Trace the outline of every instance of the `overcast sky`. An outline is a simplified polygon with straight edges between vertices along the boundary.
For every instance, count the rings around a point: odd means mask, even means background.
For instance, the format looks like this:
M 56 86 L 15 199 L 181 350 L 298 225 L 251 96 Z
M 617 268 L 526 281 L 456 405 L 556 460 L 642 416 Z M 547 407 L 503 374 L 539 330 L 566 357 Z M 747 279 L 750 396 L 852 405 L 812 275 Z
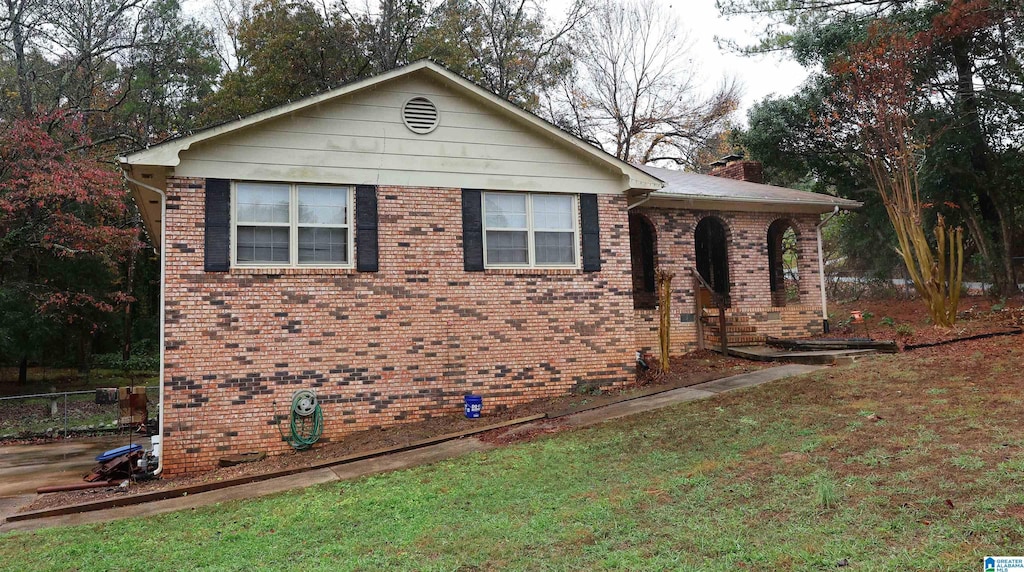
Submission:
M 694 43 L 693 56 L 699 59 L 702 74 L 710 83 L 716 83 L 725 74 L 738 79 L 744 90 L 743 104 L 740 119 L 745 122 L 747 109 L 754 103 L 772 94 L 781 95 L 791 95 L 807 77 L 807 72 L 799 65 L 781 55 L 742 56 L 719 49 L 715 41 L 716 36 L 737 41 L 740 45 L 753 43 L 763 28 L 748 18 L 725 19 L 717 11 L 714 0 L 657 0 L 668 10 L 681 10 L 680 18 L 689 29 L 690 37 Z
M 726 19 L 719 14 L 715 6 L 715 0 L 654 0 L 668 13 L 675 13 L 686 27 L 693 45 L 692 54 L 700 74 L 710 89 L 719 83 L 723 76 L 735 77 L 743 87 L 744 95 L 740 112 L 737 118 L 741 123 L 746 124 L 746 112 L 752 104 L 770 95 L 788 95 L 794 92 L 808 75 L 802 67 L 780 55 L 742 56 L 719 49 L 715 40 L 716 36 L 746 44 L 752 43 L 759 35 L 761 27 L 749 18 L 738 18 Z M 547 13 L 553 19 L 560 18 L 569 0 L 536 0 L 544 6 Z M 211 0 L 185 0 L 184 4 L 186 11 L 202 18 Z M 363 0 L 353 0 L 354 5 L 361 5 Z

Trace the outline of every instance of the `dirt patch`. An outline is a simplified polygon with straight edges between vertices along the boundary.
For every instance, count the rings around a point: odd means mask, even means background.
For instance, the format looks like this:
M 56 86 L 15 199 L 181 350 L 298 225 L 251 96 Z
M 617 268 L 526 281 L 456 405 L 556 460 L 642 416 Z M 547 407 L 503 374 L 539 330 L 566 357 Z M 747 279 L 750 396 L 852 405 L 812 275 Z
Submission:
M 552 420 L 541 423 L 524 426 L 499 429 L 481 434 L 479 440 L 496 445 L 506 445 L 519 442 L 529 441 L 541 436 L 548 435 L 560 432 L 566 429 L 565 425 L 556 420 Z
M 684 387 L 764 368 L 772 365 L 732 358 L 724 358 L 710 351 L 699 351 L 672 359 L 669 373 L 660 372 L 640 376 L 634 384 L 608 391 L 542 399 L 499 411 L 486 411 L 480 419 L 472 420 L 460 415 L 452 415 L 394 427 L 368 430 L 351 434 L 336 442 L 322 441 L 311 450 L 292 452 L 267 458 L 263 461 L 217 469 L 203 473 L 153 481 L 133 483 L 126 489 L 112 488 L 44 494 L 21 511 L 30 511 L 109 498 L 113 496 L 143 493 L 307 466 L 356 453 L 405 445 L 422 440 L 533 415 L 552 412 L 564 414 L 604 405 L 658 391 Z M 524 431 L 517 431 L 515 427 L 493 431 L 481 437 L 488 442 L 503 444 L 527 440 L 560 430 L 559 423 L 552 422 Z
M 780 455 L 780 460 L 787 464 L 794 464 L 807 462 L 809 460 L 809 456 L 803 453 L 795 452 L 787 452 Z
M 1024 505 L 1014 505 L 1016 506 L 1009 507 L 1006 512 L 1008 515 L 1020 521 L 1024 521 Z

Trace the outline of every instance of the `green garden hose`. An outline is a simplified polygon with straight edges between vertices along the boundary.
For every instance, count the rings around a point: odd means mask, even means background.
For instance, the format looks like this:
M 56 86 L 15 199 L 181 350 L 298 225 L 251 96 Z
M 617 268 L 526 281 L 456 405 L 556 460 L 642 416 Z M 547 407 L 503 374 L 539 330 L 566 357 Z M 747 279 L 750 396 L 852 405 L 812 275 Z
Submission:
M 314 391 L 307 389 L 295 391 L 292 401 L 290 411 L 290 436 L 286 437 L 279 422 L 278 426 L 283 440 L 286 440 L 295 450 L 304 450 L 309 448 L 318 441 L 322 434 L 323 428 L 323 416 L 321 407 Z

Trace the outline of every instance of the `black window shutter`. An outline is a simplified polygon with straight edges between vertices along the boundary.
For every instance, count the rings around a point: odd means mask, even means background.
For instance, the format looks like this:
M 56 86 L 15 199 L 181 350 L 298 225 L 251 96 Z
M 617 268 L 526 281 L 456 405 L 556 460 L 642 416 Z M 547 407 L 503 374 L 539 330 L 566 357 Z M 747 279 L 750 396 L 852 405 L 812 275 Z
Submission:
M 484 271 L 483 233 L 481 191 L 477 190 L 463 189 L 462 194 L 463 239 L 464 251 L 464 271 Z
M 595 272 L 601 270 L 600 247 L 600 230 L 598 214 L 598 202 L 596 194 L 580 194 L 582 245 L 582 254 L 583 272 Z
M 230 181 L 225 179 L 218 179 L 208 178 L 205 182 L 205 251 L 204 270 L 208 272 L 225 272 L 230 270 Z
M 378 240 L 378 209 L 376 187 L 368 185 L 361 185 L 356 187 L 355 206 L 356 246 L 356 270 L 362 272 L 375 272 L 379 271 Z

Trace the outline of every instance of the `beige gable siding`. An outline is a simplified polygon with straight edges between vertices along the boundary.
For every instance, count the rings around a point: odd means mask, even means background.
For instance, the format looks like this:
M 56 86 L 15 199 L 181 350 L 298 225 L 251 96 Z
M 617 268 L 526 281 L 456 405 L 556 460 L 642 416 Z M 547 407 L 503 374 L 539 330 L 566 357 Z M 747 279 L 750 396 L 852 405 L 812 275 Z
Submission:
M 559 192 L 620 193 L 629 187 L 624 176 L 605 165 L 589 162 L 563 143 L 543 136 L 510 118 L 422 77 L 405 77 L 343 98 L 309 108 L 229 135 L 198 144 L 180 154 L 181 161 L 174 171 L 176 176 L 305 182 L 472 188 Z M 401 120 L 401 108 L 410 97 L 426 96 L 439 108 L 439 127 L 423 136 L 410 131 Z

